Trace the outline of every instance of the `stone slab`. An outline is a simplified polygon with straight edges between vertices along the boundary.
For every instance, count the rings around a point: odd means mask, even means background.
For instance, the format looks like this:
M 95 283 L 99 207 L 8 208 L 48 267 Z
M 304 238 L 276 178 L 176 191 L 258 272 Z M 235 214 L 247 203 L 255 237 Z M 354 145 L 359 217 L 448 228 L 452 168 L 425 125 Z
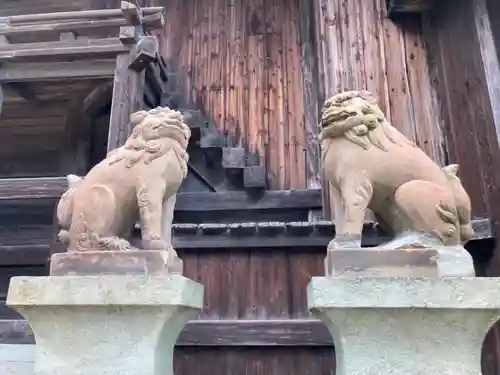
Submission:
M 337 368 L 336 375 L 370 375 L 374 374 L 395 375 L 481 375 L 481 353 L 483 341 L 489 329 L 500 317 L 500 278 L 334 278 L 314 277 L 308 286 L 308 306 L 327 326 L 334 342 Z
M 461 246 L 442 246 L 438 245 L 426 246 L 416 243 L 408 243 L 398 244 L 397 241 L 377 247 L 362 248 L 358 247 L 328 249 L 324 264 L 325 268 L 325 275 L 329 277 L 458 277 L 471 277 L 475 276 L 473 260 L 470 254 Z
M 400 278 L 396 277 L 376 278 L 359 277 L 355 278 L 339 278 L 313 277 L 308 286 L 308 300 L 309 308 L 335 307 L 340 308 L 413 308 L 462 309 L 495 309 L 500 308 L 500 278 L 485 278 L 467 277 L 445 278 Z
M 167 251 L 141 250 L 134 250 L 132 251 L 97 251 L 75 252 L 57 253 L 52 255 L 51 259 L 50 272 L 50 276 L 81 276 L 104 275 L 159 275 L 167 273 L 176 274 L 182 274 L 182 261 Z
M 335 276 L 350 277 L 354 276 L 379 277 L 437 277 L 439 272 L 437 263 L 438 255 L 438 251 L 431 249 L 414 248 L 408 249 L 397 249 L 391 250 L 376 248 L 359 248 L 351 249 L 340 248 L 333 250 L 328 250 L 325 262 L 325 274 L 328 276 Z
M 107 306 L 114 305 L 126 306 L 131 305 L 137 305 L 146 306 L 150 305 L 183 306 L 197 308 L 202 308 L 203 292 L 203 285 L 180 275 L 166 275 L 153 277 L 145 276 L 121 275 L 105 275 L 101 276 L 79 276 L 15 277 L 11 278 L 6 304 L 10 307 L 43 305 L 58 306 L 103 305 Z
M 118 375 L 173 375 L 173 357 L 174 347 L 180 333 L 188 321 L 195 319 L 203 305 L 203 286 L 187 278 L 175 275 L 146 276 L 142 275 L 103 275 L 97 276 L 12 277 L 6 304 L 21 313 L 31 326 L 36 340 L 33 375 L 93 375 L 97 374 Z

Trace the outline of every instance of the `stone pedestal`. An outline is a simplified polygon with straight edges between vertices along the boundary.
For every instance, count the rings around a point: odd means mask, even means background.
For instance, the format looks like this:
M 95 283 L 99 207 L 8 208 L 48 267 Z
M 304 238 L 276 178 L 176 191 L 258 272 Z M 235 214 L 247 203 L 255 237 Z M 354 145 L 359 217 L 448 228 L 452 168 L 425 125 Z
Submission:
M 500 318 L 500 279 L 496 278 L 364 278 L 331 278 L 315 277 L 308 286 L 308 306 L 328 327 L 334 342 L 338 375 L 481 375 L 481 351 L 484 338 L 488 330 Z
M 154 254 L 145 254 L 139 257 L 137 268 L 132 266 L 131 254 L 123 253 L 123 259 L 118 255 L 103 254 L 104 261 L 95 259 L 89 263 L 89 258 L 101 256 L 97 254 L 84 255 L 82 260 L 76 259 L 74 253 L 67 256 L 73 259 L 60 262 L 56 273 L 63 274 L 63 268 L 75 276 L 15 277 L 11 279 L 7 300 L 7 305 L 22 314 L 27 320 L 35 334 L 36 346 L 34 375 L 173 375 L 173 353 L 174 345 L 181 331 L 189 320 L 195 319 L 202 307 L 203 299 L 203 286 L 183 276 L 170 274 L 160 267 L 154 267 L 150 260 L 155 259 Z M 106 275 L 94 275 L 86 265 L 96 263 L 100 271 L 106 271 Z M 126 273 L 113 275 L 113 269 Z

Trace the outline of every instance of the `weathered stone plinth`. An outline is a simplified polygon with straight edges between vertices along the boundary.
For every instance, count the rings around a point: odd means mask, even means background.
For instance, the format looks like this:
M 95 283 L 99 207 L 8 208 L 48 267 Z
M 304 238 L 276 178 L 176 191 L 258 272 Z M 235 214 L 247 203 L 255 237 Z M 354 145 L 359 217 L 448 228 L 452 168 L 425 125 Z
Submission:
M 105 275 L 93 276 L 15 277 L 11 279 L 7 300 L 7 304 L 22 314 L 30 324 L 36 338 L 35 375 L 172 375 L 173 348 L 178 336 L 188 321 L 195 318 L 202 307 L 203 295 L 203 286 L 182 276 L 154 275 Z
M 404 245 L 399 248 L 390 248 L 391 245 L 369 248 L 348 248 L 328 249 L 325 261 L 325 275 L 337 277 L 464 277 L 471 277 L 475 275 L 472 257 L 462 246 L 444 246 L 434 245 L 430 247 L 412 247 L 415 245 Z
M 481 351 L 484 338 L 488 330 L 500 317 L 500 278 L 490 278 L 334 278 L 314 277 L 308 287 L 308 308 L 321 318 L 331 333 L 335 346 L 337 375 L 481 375 Z
M 183 261 L 177 257 L 174 250 L 169 251 L 151 250 L 133 250 L 131 251 L 101 251 L 69 252 L 53 254 L 51 258 L 50 271 L 50 276 L 83 276 L 106 275 L 147 275 L 152 276 L 168 274 L 177 274 L 182 275 L 183 271 Z

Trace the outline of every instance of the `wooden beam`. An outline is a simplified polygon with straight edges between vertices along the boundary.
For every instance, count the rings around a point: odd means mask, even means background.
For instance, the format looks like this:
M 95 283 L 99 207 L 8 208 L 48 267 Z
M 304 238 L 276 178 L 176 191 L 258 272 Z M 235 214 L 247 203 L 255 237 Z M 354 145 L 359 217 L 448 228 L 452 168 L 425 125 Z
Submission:
M 159 46 L 158 39 L 153 36 L 143 36 L 139 41 L 135 47 L 133 52 L 134 56 L 130 64 L 129 63 L 129 68 L 139 73 L 143 71 L 149 63 L 155 60 L 157 55 L 159 51 Z
M 26 83 L 18 82 L 11 82 L 13 83 L 8 83 L 8 87 L 11 89 L 22 98 L 29 102 L 32 102 L 38 104 L 41 102 L 33 90 Z
M 58 42 L 30 43 L 14 44 L 0 48 L 0 63 L 9 62 L 36 62 L 59 61 L 71 61 L 77 59 L 88 60 L 100 58 L 112 58 L 121 53 L 128 52 L 129 48 L 122 44 L 118 38 L 103 38 L 105 39 L 81 40 L 77 40 L 70 42 Z
M 3 110 L 2 112 L 4 99 L 4 94 L 2 85 L 0 83 L 0 115 L 1 117 Z
M 98 10 L 76 11 L 45 13 L 18 15 L 9 16 L 2 19 L 5 23 L 13 25 L 24 23 L 31 23 L 51 21 L 74 20 L 86 20 L 93 19 L 97 20 L 102 19 L 117 18 L 122 16 L 122 9 L 100 9 Z M 166 11 L 164 7 L 145 7 L 140 9 L 144 16 Z
M 130 134 L 132 130 L 130 122 L 130 114 L 138 110 L 142 109 L 144 105 L 143 100 L 145 79 L 145 75 L 144 71 L 138 72 L 129 69 L 131 58 L 130 54 L 122 54 L 117 57 L 116 62 L 116 68 L 114 76 L 114 81 L 110 118 L 107 148 L 107 152 L 123 145 Z
M 44 199 L 59 198 L 67 188 L 67 181 L 65 177 L 45 177 L 41 178 L 12 178 L 0 179 L 0 200 L 31 199 Z
M 319 347 L 324 346 L 329 347 L 333 346 L 331 337 L 326 327 L 321 321 L 314 319 L 292 319 L 288 320 L 197 320 L 189 322 L 183 330 L 177 342 L 176 347 L 195 346 L 223 346 L 250 347 L 275 346 Z M 0 325 L 0 344 L 34 344 L 34 336 L 27 322 L 23 320 L 1 320 Z
M 250 249 L 273 249 L 277 251 L 314 253 L 321 257 L 325 253 L 327 245 L 334 233 L 334 223 L 328 222 L 315 223 L 303 222 L 277 223 L 262 222 L 253 223 L 218 224 L 214 223 L 198 224 L 184 224 L 174 223 L 172 245 L 183 254 L 194 252 L 203 256 L 203 251 L 244 251 Z M 28 225 L 12 227 L 0 227 L 0 266 L 23 266 L 46 265 L 56 247 L 53 241 L 57 228 L 49 224 L 42 225 Z M 488 262 L 492 257 L 495 245 L 490 226 L 481 232 L 482 221 L 490 222 L 487 218 L 473 221 L 476 232 L 475 238 L 464 246 L 472 256 L 476 264 L 483 264 Z M 376 246 L 390 240 L 381 233 L 375 223 L 366 222 L 363 233 L 363 246 Z M 136 230 L 131 242 L 140 248 L 140 231 Z M 7 223 L 12 223 L 12 217 L 8 217 Z M 65 251 L 62 247 L 59 251 Z
M 433 4 L 433 0 L 387 0 L 387 6 L 388 16 L 391 17 L 400 15 L 407 14 L 421 13 L 432 9 Z
M 176 203 L 176 210 L 183 211 L 202 212 L 248 210 L 298 209 L 302 208 L 309 209 L 321 209 L 321 191 L 317 189 L 300 189 L 298 190 L 286 190 L 282 191 L 276 190 L 265 191 L 262 195 L 254 197 L 240 191 L 231 191 L 216 193 L 189 193 L 179 194 Z M 67 188 L 67 182 L 65 177 L 47 177 L 45 178 L 30 178 L 0 179 L 0 200 L 31 199 L 58 199 Z
M 4 25 L 0 26 L 0 35 L 4 35 L 8 38 L 15 38 L 19 36 L 42 37 L 59 35 L 59 33 L 66 32 L 73 32 L 78 36 L 86 35 L 91 29 L 99 29 L 103 31 L 108 30 L 110 31 L 114 29 L 118 30 L 118 27 L 125 26 L 129 23 L 121 17 L 116 19 L 100 20 L 69 21 L 61 22 L 52 22 L 41 24 L 36 24 L 18 25 L 14 26 L 10 25 Z
M 86 115 L 90 118 L 94 117 L 101 111 L 103 107 L 106 107 L 110 105 L 112 99 L 113 87 L 113 82 L 106 82 L 101 84 L 94 88 L 84 100 L 83 105 L 83 110 Z
M 113 58 L 113 60 L 98 60 L 65 62 L 39 63 L 10 63 L 4 64 L 0 70 L 0 83 L 23 82 L 54 81 L 64 80 L 83 79 L 89 80 L 113 78 L 116 62 Z
M 90 149 L 90 138 L 89 131 L 90 119 L 84 111 L 84 101 L 87 94 L 81 94 L 74 97 L 68 102 L 66 113 L 66 120 L 63 145 L 60 156 L 60 166 L 59 170 L 60 174 L 65 175 L 72 173 L 79 175 L 83 175 L 87 170 L 88 159 L 89 157 L 88 153 Z
M 136 43 L 137 41 L 137 27 L 133 26 L 121 26 L 119 30 L 119 38 L 122 43 L 128 45 L 132 45 Z
M 164 14 L 162 13 L 155 13 L 157 14 L 153 14 L 143 17 L 141 21 L 145 29 L 145 31 L 151 31 L 161 29 L 163 29 L 165 22 Z
M 127 1 L 121 1 L 121 11 L 124 18 L 127 19 L 130 24 L 136 26 L 141 24 L 142 14 L 141 9 L 137 6 Z

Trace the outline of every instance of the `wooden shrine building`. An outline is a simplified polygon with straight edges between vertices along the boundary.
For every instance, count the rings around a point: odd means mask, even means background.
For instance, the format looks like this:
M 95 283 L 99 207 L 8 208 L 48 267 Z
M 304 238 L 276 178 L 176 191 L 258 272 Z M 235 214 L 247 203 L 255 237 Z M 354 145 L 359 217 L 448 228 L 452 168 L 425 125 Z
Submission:
M 188 177 L 179 192 L 174 219 L 173 242 L 185 264 L 185 275 L 205 285 L 205 308 L 198 321 L 190 322 L 179 338 L 175 361 L 176 374 L 281 375 L 334 374 L 335 365 L 331 353 L 332 341 L 325 327 L 307 312 L 306 286 L 312 276 L 322 275 L 326 246 L 334 233 L 327 189 L 322 181 L 317 140 L 318 111 L 327 95 L 350 89 L 367 89 L 374 93 L 391 122 L 439 164 L 459 163 L 461 179 L 472 200 L 475 236 L 465 247 L 472 253 L 478 276 L 500 276 L 500 253 L 495 239 L 500 229 L 500 64 L 500 1 L 488 0 L 157 0 L 123 2 L 112 0 L 2 0 L 0 6 L 0 301 L 5 301 L 10 276 L 46 274 L 49 255 L 62 250 L 56 239 L 55 205 L 66 187 L 66 174 L 84 174 L 110 150 L 122 144 L 130 131 L 127 116 L 135 110 L 163 105 L 182 111 L 192 131 Z M 30 345 L 34 340 L 28 325 L 4 305 L 0 306 L 0 344 Z M 483 374 L 500 375 L 499 329 L 493 328 L 483 347 Z M 373 246 L 387 240 L 374 221 L 365 221 L 364 246 Z

